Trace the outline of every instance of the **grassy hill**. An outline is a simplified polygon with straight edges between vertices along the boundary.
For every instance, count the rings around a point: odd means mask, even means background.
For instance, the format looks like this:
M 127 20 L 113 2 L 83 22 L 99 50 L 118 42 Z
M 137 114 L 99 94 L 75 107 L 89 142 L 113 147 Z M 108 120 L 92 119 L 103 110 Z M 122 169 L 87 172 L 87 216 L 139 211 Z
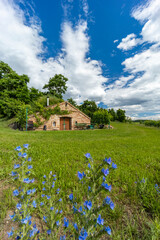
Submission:
M 15 153 L 14 149 L 18 146 L 26 143 L 30 144 L 29 153 L 33 160 L 32 165 L 33 165 L 36 179 L 41 179 L 43 175 L 52 171 L 57 174 L 59 184 L 64 194 L 64 198 L 71 191 L 76 188 L 78 194 L 77 179 L 76 172 L 85 170 L 85 161 L 84 154 L 88 152 L 91 154 L 95 162 L 100 163 L 100 161 L 106 157 L 111 157 L 118 167 L 112 176 L 109 176 L 109 181 L 112 185 L 113 190 L 110 195 L 115 203 L 115 210 L 107 215 L 108 223 L 112 229 L 112 239 L 160 239 L 160 194 L 157 193 L 154 187 L 157 183 L 160 187 L 160 129 L 156 128 L 145 127 L 141 125 L 135 124 L 112 123 L 114 129 L 75 131 L 51 131 L 41 132 L 35 131 L 31 132 L 23 132 L 12 130 L 7 127 L 7 122 L 0 120 L 0 184 L 3 189 L 3 194 L 0 190 L 0 212 L 1 216 L 0 225 L 3 229 L 3 222 L 8 210 L 13 208 L 14 204 L 12 197 L 12 192 L 8 185 L 13 183 L 9 174 L 13 169 L 14 159 Z M 38 186 L 38 182 L 34 185 Z

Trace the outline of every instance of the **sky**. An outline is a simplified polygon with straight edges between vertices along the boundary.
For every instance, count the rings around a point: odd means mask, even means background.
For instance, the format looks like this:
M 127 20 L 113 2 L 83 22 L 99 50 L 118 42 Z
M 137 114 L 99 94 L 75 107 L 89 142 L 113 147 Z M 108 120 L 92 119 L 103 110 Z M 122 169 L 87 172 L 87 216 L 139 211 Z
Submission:
M 3 61 L 10 65 L 18 74 L 27 74 L 30 79 L 29 87 L 33 86 L 41 91 L 45 83 L 56 74 L 62 74 L 69 79 L 67 83 L 68 88 L 64 98 L 65 100 L 71 97 L 80 105 L 85 99 L 97 101 L 95 102 L 104 108 L 125 109 L 126 115 L 134 119 L 160 119 L 160 8 L 160 0 L 80 0 L 0 0 L 0 61 Z

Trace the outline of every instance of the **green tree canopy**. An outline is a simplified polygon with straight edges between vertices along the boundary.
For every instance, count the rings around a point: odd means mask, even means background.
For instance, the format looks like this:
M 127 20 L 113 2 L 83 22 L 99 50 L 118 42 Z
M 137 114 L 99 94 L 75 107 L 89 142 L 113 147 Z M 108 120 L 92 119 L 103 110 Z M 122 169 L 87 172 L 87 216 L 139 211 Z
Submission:
M 92 119 L 93 123 L 102 124 L 108 124 L 109 122 L 109 115 L 107 110 L 105 109 L 99 109 L 99 110 L 94 112 L 93 115 Z
M 121 122 L 124 122 L 126 118 L 125 114 L 125 110 L 119 109 L 118 109 L 116 114 L 117 116 L 117 120 Z
M 51 77 L 49 81 L 47 85 L 46 83 L 43 88 L 43 89 L 47 89 L 48 90 L 47 93 L 49 93 L 57 97 L 62 99 L 62 94 L 66 94 L 65 93 L 67 89 L 66 83 L 68 80 L 68 79 L 64 77 L 64 76 L 60 74 L 58 75 L 56 74 L 52 79 Z
M 67 99 L 68 102 L 72 104 L 72 105 L 76 107 L 77 105 L 75 101 L 74 102 L 73 98 L 71 98 Z
M 92 119 L 93 115 L 94 112 L 98 110 L 98 108 L 95 102 L 96 101 L 93 101 L 85 100 L 82 105 L 79 106 L 79 109 L 82 111 Z

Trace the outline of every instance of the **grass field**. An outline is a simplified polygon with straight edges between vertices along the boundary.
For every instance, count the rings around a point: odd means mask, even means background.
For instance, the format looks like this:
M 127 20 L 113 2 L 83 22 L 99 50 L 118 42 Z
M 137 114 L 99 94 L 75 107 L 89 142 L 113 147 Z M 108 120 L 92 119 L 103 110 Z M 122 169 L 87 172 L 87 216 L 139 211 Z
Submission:
M 12 196 L 12 189 L 13 183 L 9 174 L 13 169 L 15 154 L 14 148 L 29 142 L 29 154 L 33 160 L 32 164 L 34 168 L 34 173 L 37 180 L 42 178 L 43 174 L 48 174 L 51 170 L 58 175 L 58 182 L 65 198 L 73 189 L 79 193 L 79 189 L 77 185 L 77 171 L 81 171 L 85 170 L 85 161 L 84 154 L 89 152 L 97 164 L 106 157 L 111 157 L 118 167 L 110 177 L 109 175 L 109 181 L 112 185 L 112 191 L 110 195 L 116 206 L 113 212 L 106 213 L 108 224 L 112 230 L 112 237 L 109 239 L 142 239 L 146 240 L 155 239 L 160 239 L 160 196 L 155 189 L 155 184 L 160 185 L 160 129 L 156 128 L 145 127 L 142 125 L 134 124 L 112 123 L 114 129 L 76 131 L 30 132 L 22 132 L 13 130 L 6 127 L 6 122 L 0 121 L 0 202 L 0 230 L 3 230 L 5 216 L 7 215 L 7 211 L 12 210 L 15 203 Z M 39 188 L 39 182 L 35 183 Z M 144 181 L 140 182 L 144 177 Z

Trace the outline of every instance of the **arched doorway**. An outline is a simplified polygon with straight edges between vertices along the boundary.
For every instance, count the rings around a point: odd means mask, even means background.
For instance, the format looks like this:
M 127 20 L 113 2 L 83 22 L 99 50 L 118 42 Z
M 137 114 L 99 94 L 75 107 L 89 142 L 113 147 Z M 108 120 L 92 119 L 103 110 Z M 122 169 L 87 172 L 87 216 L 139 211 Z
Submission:
M 60 117 L 60 130 L 71 130 L 71 118 L 69 117 Z

